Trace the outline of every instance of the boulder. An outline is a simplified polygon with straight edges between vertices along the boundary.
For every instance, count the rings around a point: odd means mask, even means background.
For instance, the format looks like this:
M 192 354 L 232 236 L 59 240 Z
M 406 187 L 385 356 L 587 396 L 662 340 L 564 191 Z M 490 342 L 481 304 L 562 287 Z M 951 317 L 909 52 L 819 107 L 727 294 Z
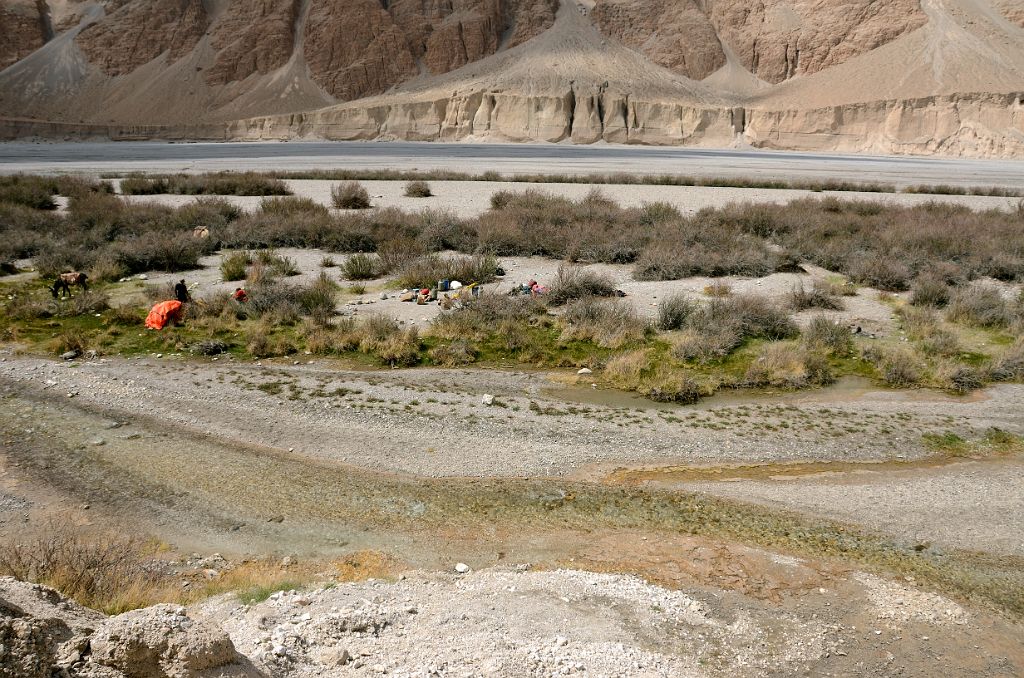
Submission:
M 247 662 L 239 655 L 226 632 L 219 628 L 203 621 L 190 618 L 182 606 L 163 604 L 132 611 L 108 619 L 98 626 L 91 639 L 91 654 L 88 659 L 90 664 L 115 670 L 128 678 L 190 678 L 234 668 L 239 669 Z

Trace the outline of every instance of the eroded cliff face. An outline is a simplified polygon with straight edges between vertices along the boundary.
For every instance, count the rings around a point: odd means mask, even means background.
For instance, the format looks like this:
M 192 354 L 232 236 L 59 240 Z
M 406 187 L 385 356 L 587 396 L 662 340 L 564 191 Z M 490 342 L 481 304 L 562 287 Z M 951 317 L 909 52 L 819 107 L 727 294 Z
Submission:
M 840 3 L 833 0 L 766 0 L 760 3 L 744 0 L 599 0 L 593 11 L 594 21 L 606 34 L 643 53 L 654 62 L 691 78 L 703 79 L 727 62 L 722 42 L 730 46 L 743 66 L 756 76 L 770 83 L 778 83 L 798 75 L 814 73 L 838 64 L 883 45 L 923 25 L 927 19 L 918 0 L 846 0 Z
M 227 138 L 243 140 L 310 138 L 333 140 L 460 140 L 533 141 L 591 143 L 598 141 L 634 144 L 728 146 L 740 143 L 763 148 L 815 151 L 865 152 L 891 154 L 936 154 L 1007 158 L 1024 157 L 1024 106 L 1019 95 L 986 94 L 872 102 L 808 110 L 779 110 L 705 107 L 638 98 L 625 93 L 596 90 L 589 93 L 570 91 L 560 96 L 526 96 L 495 92 L 474 92 L 441 99 L 358 107 L 336 107 L 315 112 L 237 121 L 227 126 Z
M 711 20 L 694 0 L 647 0 L 641 3 L 634 0 L 603 0 L 593 9 L 592 18 L 603 33 L 642 53 L 655 63 L 688 77 L 699 80 L 712 74 L 726 63 L 726 55 Z
M 49 38 L 50 33 L 45 3 L 40 0 L 11 0 L 0 4 L 0 70 L 18 61 L 42 46 Z
M 264 74 L 269 73 L 286 64 L 291 57 L 294 47 L 295 24 L 300 10 L 301 0 L 245 0 L 230 2 L 222 16 L 218 18 L 211 31 L 210 44 L 217 52 L 214 63 L 206 72 L 206 82 L 214 85 L 243 80 L 254 73 Z
M 349 100 L 378 93 L 416 76 L 446 73 L 495 53 L 501 45 L 503 37 L 509 33 L 507 48 L 526 41 L 553 25 L 559 0 L 400 0 L 384 4 L 377 0 L 312 0 L 305 28 L 304 56 L 313 80 L 338 100 Z

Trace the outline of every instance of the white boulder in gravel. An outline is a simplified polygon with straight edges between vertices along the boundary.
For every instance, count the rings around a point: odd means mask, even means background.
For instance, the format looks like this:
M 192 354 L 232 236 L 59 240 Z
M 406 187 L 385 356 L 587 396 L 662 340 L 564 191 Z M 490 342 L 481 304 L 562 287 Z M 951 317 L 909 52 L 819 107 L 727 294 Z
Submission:
M 118 671 L 125 676 L 155 678 L 189 678 L 206 674 L 229 675 L 222 670 L 233 667 L 240 669 L 244 658 L 238 654 L 226 631 L 212 624 L 190 618 L 182 606 L 164 604 L 129 612 L 108 619 L 98 626 L 90 641 L 91 651 L 89 663 Z M 236 670 L 231 675 L 247 675 Z

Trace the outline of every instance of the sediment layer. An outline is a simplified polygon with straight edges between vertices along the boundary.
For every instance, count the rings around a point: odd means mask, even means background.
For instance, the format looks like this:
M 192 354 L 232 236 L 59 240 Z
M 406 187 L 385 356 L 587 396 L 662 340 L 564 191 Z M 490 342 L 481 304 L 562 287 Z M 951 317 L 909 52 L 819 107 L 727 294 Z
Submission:
M 602 91 L 584 92 L 569 91 L 561 96 L 536 96 L 478 92 L 429 101 L 388 103 L 367 107 L 345 106 L 289 115 L 253 118 L 226 124 L 226 138 L 244 140 L 315 138 L 331 140 L 500 141 L 593 142 L 663 145 L 749 145 L 762 148 L 900 154 L 939 154 L 1005 158 L 1024 157 L 1024 106 L 1021 95 L 977 94 L 851 104 L 807 110 L 706 107 L 633 98 L 629 95 Z

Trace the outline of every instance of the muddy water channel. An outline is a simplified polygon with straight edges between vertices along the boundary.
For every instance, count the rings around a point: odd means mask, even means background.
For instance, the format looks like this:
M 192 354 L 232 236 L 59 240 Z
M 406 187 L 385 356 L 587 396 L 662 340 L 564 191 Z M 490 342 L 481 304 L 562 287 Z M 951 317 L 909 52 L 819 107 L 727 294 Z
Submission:
M 826 405 L 859 401 L 870 398 L 876 400 L 881 397 L 894 403 L 958 403 L 983 401 L 989 397 L 985 391 L 979 390 L 965 396 L 952 395 L 941 391 L 925 389 L 899 390 L 881 388 L 870 379 L 858 376 L 844 376 L 827 386 L 813 389 L 797 390 L 721 390 L 711 396 L 689 405 L 656 402 L 633 393 L 607 388 L 599 388 L 583 385 L 553 387 L 546 390 L 545 394 L 553 398 L 573 403 L 619 408 L 668 411 L 703 411 L 726 407 L 761 405 L 783 406 L 796 404 L 807 405 L 819 404 Z
M 1024 614 L 1024 558 L 926 549 L 835 522 L 709 496 L 667 489 L 649 489 L 622 484 L 543 479 L 433 479 L 380 473 L 202 435 L 162 421 L 139 418 L 119 429 L 102 413 L 72 402 L 8 397 L 0 411 L 5 456 L 4 481 L 30 497 L 33 486 L 54 488 L 71 501 L 91 504 L 90 518 L 132 516 L 126 529 L 153 534 L 182 549 L 215 549 L 234 554 L 287 553 L 327 555 L 363 548 L 385 549 L 417 567 L 439 567 L 460 560 L 486 565 L 505 559 L 554 565 L 573 560 L 595 542 L 605 542 L 618 563 L 629 563 L 631 553 L 610 536 L 626 532 L 664 542 L 684 536 L 746 545 L 915 579 L 933 588 L 1018 616 Z

